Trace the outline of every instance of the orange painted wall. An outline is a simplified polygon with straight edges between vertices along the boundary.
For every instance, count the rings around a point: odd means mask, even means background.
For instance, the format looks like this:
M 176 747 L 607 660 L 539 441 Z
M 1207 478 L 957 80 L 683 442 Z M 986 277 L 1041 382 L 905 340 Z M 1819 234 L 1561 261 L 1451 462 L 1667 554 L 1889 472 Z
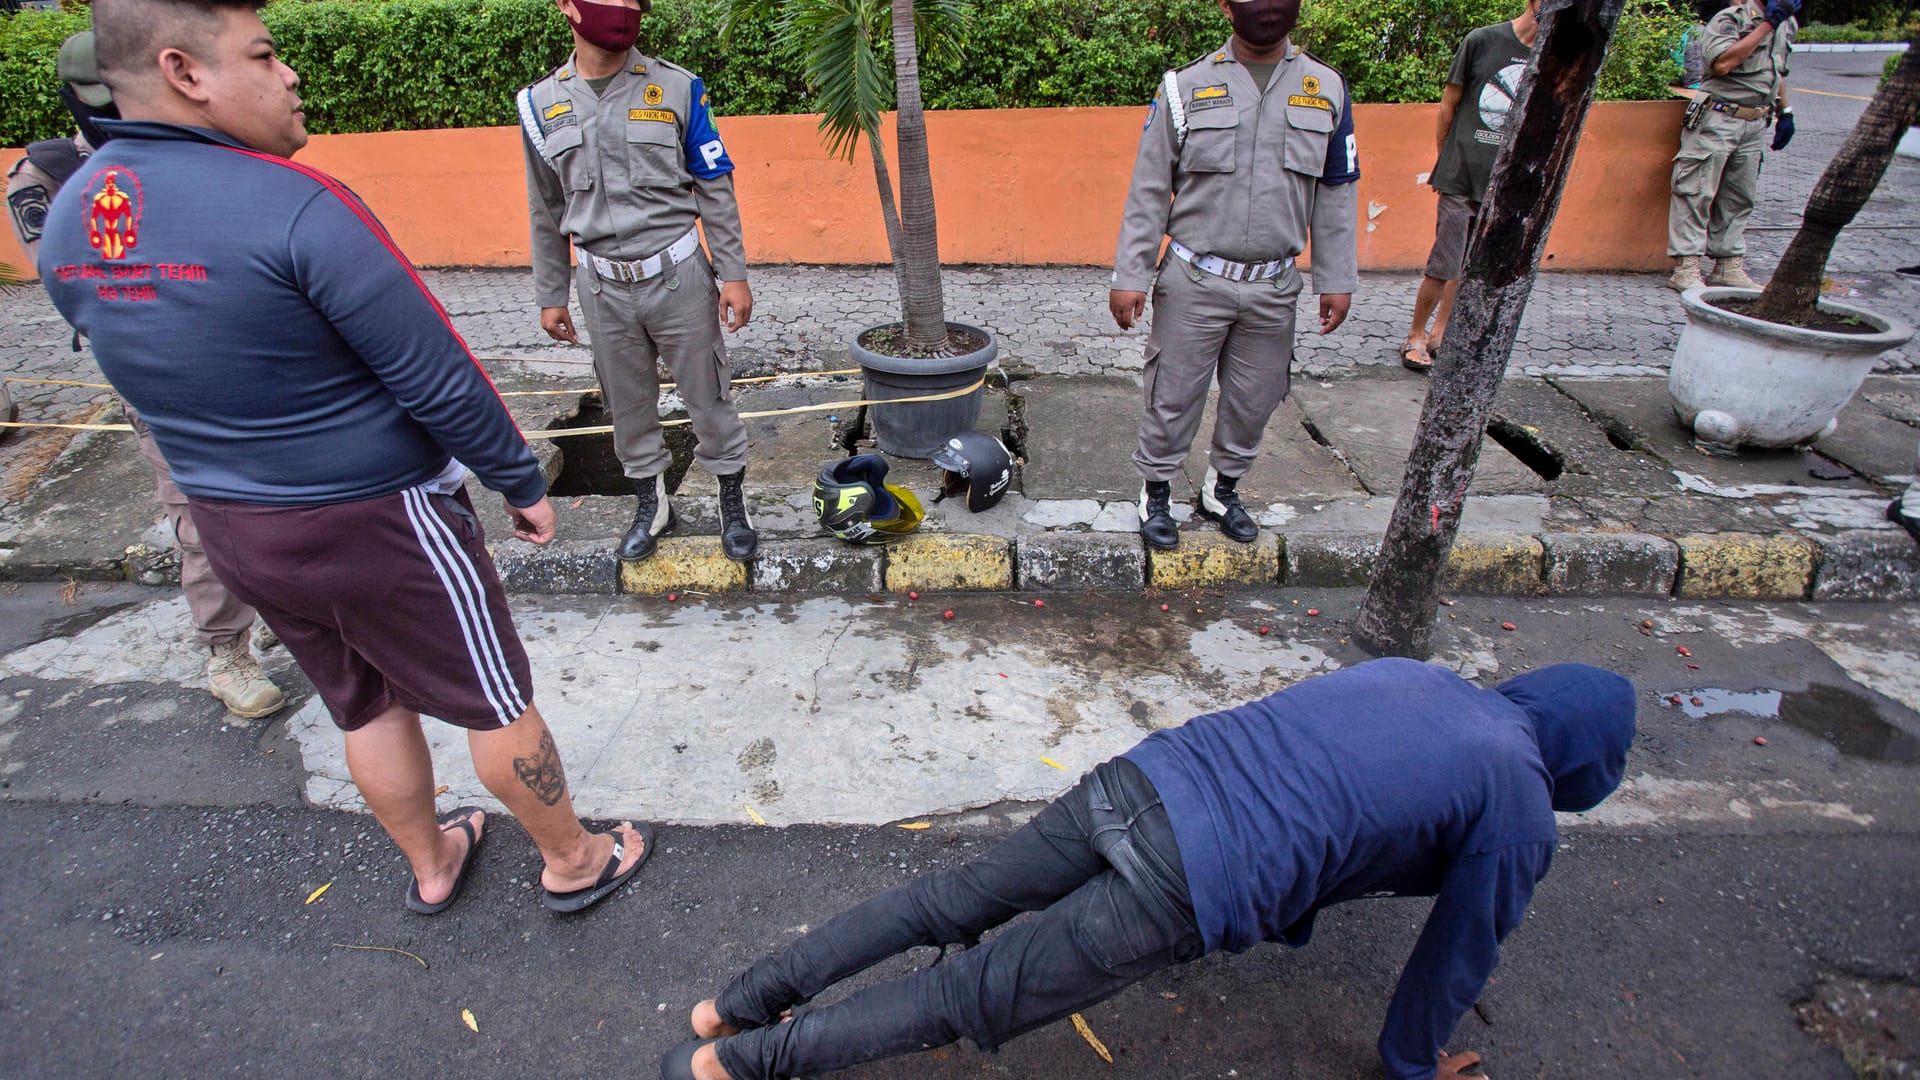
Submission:
M 1144 109 L 1138 107 L 939 112 L 927 115 L 945 263 L 1108 265 Z M 427 266 L 525 266 L 528 244 L 519 133 L 502 128 L 317 136 L 299 159 L 342 179 L 366 199 L 415 262 Z M 876 264 L 888 260 L 870 160 L 842 163 L 823 154 L 812 116 L 730 117 L 719 122 L 733 159 L 751 263 Z M 1562 269 L 1651 269 L 1663 266 L 1669 161 L 1678 145 L 1679 101 L 1598 104 L 1590 115 L 1542 265 Z M 1435 105 L 1358 105 L 1355 118 L 1362 158 L 1361 205 L 1370 217 L 1360 237 L 1361 266 L 1370 270 L 1421 267 L 1433 236 L 1435 196 L 1415 181 L 1433 162 Z M 18 267 L 26 260 L 8 235 L 0 235 L 0 261 Z M 0 172 L 20 155 L 0 150 Z

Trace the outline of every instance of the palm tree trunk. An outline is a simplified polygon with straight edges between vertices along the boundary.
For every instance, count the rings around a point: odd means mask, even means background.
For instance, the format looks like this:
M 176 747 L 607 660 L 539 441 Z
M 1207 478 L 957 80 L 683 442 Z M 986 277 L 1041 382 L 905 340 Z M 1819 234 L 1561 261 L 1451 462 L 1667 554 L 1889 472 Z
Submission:
M 877 132 L 868 132 L 869 146 L 874 165 L 877 190 L 880 198 L 889 251 L 896 277 L 897 290 L 903 298 L 909 289 L 901 249 L 901 223 L 883 145 Z
M 1811 194 L 1803 216 L 1803 222 L 1750 315 L 1769 322 L 1804 325 L 1814 315 L 1828 259 L 1840 230 L 1850 223 L 1878 186 L 1903 134 L 1920 116 L 1920 40 L 1914 41 L 1890 78 L 1877 92 L 1837 155 L 1829 164 Z
M 909 346 L 918 350 L 934 350 L 945 346 L 946 332 L 934 200 L 920 90 L 914 0 L 892 0 L 892 22 L 897 102 L 896 126 L 900 181 L 900 235 L 894 251 Z

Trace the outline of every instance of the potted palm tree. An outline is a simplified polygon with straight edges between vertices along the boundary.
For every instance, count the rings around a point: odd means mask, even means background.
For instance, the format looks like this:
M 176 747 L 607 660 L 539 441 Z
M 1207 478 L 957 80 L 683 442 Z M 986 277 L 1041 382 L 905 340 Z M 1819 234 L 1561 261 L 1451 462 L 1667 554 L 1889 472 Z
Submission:
M 1897 319 L 1820 298 L 1826 264 L 1838 234 L 1863 207 L 1879 183 L 1904 132 L 1920 118 L 1920 34 L 1881 86 L 1842 148 L 1815 185 L 1799 228 L 1765 289 L 1695 288 L 1682 295 L 1688 323 L 1677 344 L 1668 385 L 1675 414 L 1705 448 L 1730 452 L 1741 447 L 1782 448 L 1810 443 L 1835 429 L 1837 413 L 1848 404 L 1882 353 L 1901 346 L 1915 334 L 1912 327 Z
M 726 27 L 751 19 L 772 19 L 775 47 L 784 58 L 801 66 L 822 118 L 819 127 L 828 152 L 851 163 L 863 143 L 870 156 L 901 302 L 901 320 L 863 329 L 850 342 L 850 352 L 866 373 L 866 397 L 878 401 L 905 398 L 937 398 L 872 409 L 874 434 L 881 449 L 905 457 L 928 457 L 954 433 L 970 429 L 977 419 L 985 370 L 997 354 L 997 342 L 987 330 L 946 321 L 938 246 L 935 206 L 920 88 L 920 54 L 943 58 L 957 54 L 970 10 L 968 0 L 732 0 Z M 899 180 L 897 201 L 880 133 L 889 91 L 893 97 Z M 883 45 L 891 43 L 893 80 L 884 80 Z

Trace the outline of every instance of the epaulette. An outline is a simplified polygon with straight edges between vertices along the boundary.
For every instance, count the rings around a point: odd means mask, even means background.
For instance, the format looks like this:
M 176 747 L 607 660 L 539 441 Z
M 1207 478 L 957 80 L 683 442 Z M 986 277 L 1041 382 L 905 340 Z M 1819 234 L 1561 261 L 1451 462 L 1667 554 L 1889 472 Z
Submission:
M 1340 79 L 1343 87 L 1350 87 L 1350 81 L 1343 71 L 1302 47 L 1300 53 L 1330 71 Z
M 692 71 L 664 59 L 653 58 L 652 63 L 663 69 L 677 73 L 687 78 L 690 82 L 697 77 Z
M 1204 62 L 1222 60 L 1226 58 L 1225 51 L 1215 50 L 1204 54 L 1172 69 L 1176 72 L 1184 71 Z

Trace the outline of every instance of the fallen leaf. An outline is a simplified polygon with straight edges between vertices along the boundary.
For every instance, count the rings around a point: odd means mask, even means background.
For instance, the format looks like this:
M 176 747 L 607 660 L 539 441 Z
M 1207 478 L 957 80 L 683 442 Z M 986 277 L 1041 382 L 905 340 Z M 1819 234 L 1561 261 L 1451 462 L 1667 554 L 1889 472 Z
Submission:
M 477 1021 L 471 1010 L 463 1008 L 460 1015 L 462 1020 L 471 1031 L 478 1033 L 478 1028 Z
M 411 952 L 401 949 L 381 946 L 351 945 L 339 943 L 332 943 L 332 947 L 351 950 L 370 951 L 382 951 L 399 954 L 413 959 L 424 969 L 429 969 L 428 963 L 421 957 Z
M 1070 1017 L 1075 1028 L 1099 1057 L 1108 1064 L 1112 1064 L 1114 1059 L 1109 1051 L 1091 1029 L 1081 1014 L 1075 1013 Z
M 569 509 L 577 509 L 584 503 L 584 496 L 576 499 L 569 504 Z
M 440 785 L 435 789 L 434 794 L 436 796 L 447 793 L 450 789 L 450 785 Z
M 896 826 L 899 829 L 915 831 L 926 830 L 930 828 L 930 822 L 921 821 L 917 822 L 902 823 Z
M 755 824 L 763 826 L 767 825 L 767 822 L 761 814 L 750 804 L 743 804 L 743 809 Z
M 1063 771 L 1068 771 L 1067 767 L 1052 759 L 1042 755 L 1039 760 L 1043 763 L 1056 769 Z
M 305 901 L 305 905 L 310 905 L 316 901 L 331 888 L 332 882 L 329 882 L 310 892 Z

